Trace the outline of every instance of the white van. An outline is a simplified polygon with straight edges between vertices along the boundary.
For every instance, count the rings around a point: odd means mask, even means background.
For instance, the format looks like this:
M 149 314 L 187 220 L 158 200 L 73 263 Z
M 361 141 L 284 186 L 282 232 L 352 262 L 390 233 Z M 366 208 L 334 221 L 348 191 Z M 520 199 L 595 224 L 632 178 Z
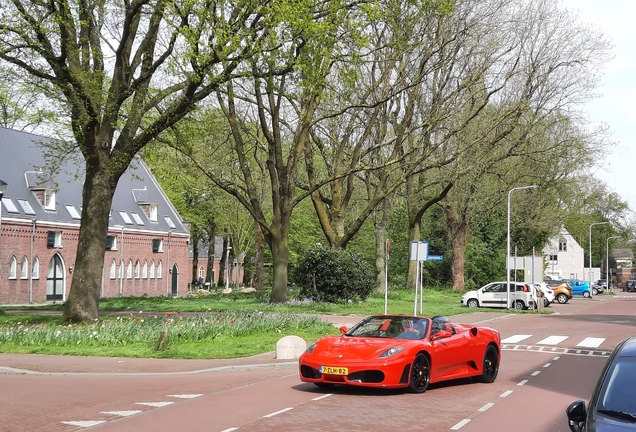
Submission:
M 518 310 L 529 309 L 534 309 L 535 305 L 535 289 L 532 284 L 523 282 L 510 282 L 510 285 L 513 289 L 509 296 L 506 288 L 507 282 L 495 282 L 488 284 L 477 290 L 466 292 L 461 299 L 461 304 L 470 308 L 483 307 L 500 308 L 513 307 Z M 507 303 L 509 298 L 510 304 Z

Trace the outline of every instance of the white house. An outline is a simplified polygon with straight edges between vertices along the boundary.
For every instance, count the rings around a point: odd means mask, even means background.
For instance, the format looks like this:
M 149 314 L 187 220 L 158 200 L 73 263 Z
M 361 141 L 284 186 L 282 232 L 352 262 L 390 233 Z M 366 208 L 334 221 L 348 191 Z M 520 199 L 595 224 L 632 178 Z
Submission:
M 550 239 L 542 251 L 545 258 L 546 267 L 545 274 L 556 278 L 571 279 L 580 279 L 589 280 L 588 269 L 585 264 L 584 259 L 584 250 L 569 232 L 563 227 L 559 234 Z M 600 267 L 592 268 L 592 280 L 596 280 L 600 279 Z

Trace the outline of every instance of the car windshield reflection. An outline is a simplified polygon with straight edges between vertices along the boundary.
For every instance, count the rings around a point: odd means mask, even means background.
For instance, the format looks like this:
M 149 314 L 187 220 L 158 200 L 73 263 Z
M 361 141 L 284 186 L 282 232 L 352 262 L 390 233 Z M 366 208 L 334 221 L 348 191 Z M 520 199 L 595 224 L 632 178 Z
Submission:
M 422 339 L 426 337 L 428 330 L 429 320 L 424 318 L 400 316 L 373 316 L 365 319 L 357 324 L 344 334 L 347 336 L 368 337 L 381 338 L 417 339 Z
M 597 407 L 597 412 L 603 413 L 611 416 L 636 419 L 636 398 L 634 398 L 634 389 L 636 386 L 636 359 L 632 357 L 619 359 L 612 366 L 608 373 L 604 386 L 601 391 Z

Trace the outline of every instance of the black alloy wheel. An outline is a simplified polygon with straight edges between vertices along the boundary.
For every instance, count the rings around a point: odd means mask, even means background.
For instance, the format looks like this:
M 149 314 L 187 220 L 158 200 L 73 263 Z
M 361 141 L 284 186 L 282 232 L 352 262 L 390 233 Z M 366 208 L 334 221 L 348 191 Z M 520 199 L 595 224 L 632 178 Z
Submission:
M 416 393 L 424 393 L 428 387 L 430 379 L 430 362 L 427 356 L 423 353 L 419 353 L 415 357 L 411 367 L 411 373 L 409 385 L 409 391 Z
M 493 345 L 489 345 L 485 351 L 482 369 L 482 374 L 479 378 L 480 381 L 486 383 L 490 383 L 494 382 L 498 374 L 499 361 L 499 357 L 496 349 Z

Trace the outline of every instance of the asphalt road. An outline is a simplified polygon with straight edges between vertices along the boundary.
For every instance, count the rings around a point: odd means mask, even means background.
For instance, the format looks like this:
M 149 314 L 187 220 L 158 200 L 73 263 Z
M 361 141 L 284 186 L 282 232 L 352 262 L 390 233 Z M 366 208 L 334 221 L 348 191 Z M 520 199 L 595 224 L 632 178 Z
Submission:
M 263 358 L 241 361 L 239 367 L 207 363 L 147 361 L 139 359 L 76 359 L 60 357 L 0 355 L 0 413 L 0 431 L 175 431 L 389 431 L 520 431 L 568 432 L 565 409 L 575 399 L 588 399 L 600 371 L 613 347 L 623 338 L 636 334 L 636 296 L 599 296 L 592 300 L 576 299 L 565 305 L 552 304 L 555 315 L 474 314 L 462 316 L 462 321 L 477 320 L 500 331 L 504 341 L 501 367 L 496 383 L 485 384 L 462 380 L 430 386 L 426 393 L 419 395 L 400 392 L 338 387 L 326 390 L 299 381 L 295 361 L 273 361 Z M 83 362 L 83 372 L 78 372 L 71 366 L 76 361 Z M 37 373 L 13 373 L 21 367 Z

